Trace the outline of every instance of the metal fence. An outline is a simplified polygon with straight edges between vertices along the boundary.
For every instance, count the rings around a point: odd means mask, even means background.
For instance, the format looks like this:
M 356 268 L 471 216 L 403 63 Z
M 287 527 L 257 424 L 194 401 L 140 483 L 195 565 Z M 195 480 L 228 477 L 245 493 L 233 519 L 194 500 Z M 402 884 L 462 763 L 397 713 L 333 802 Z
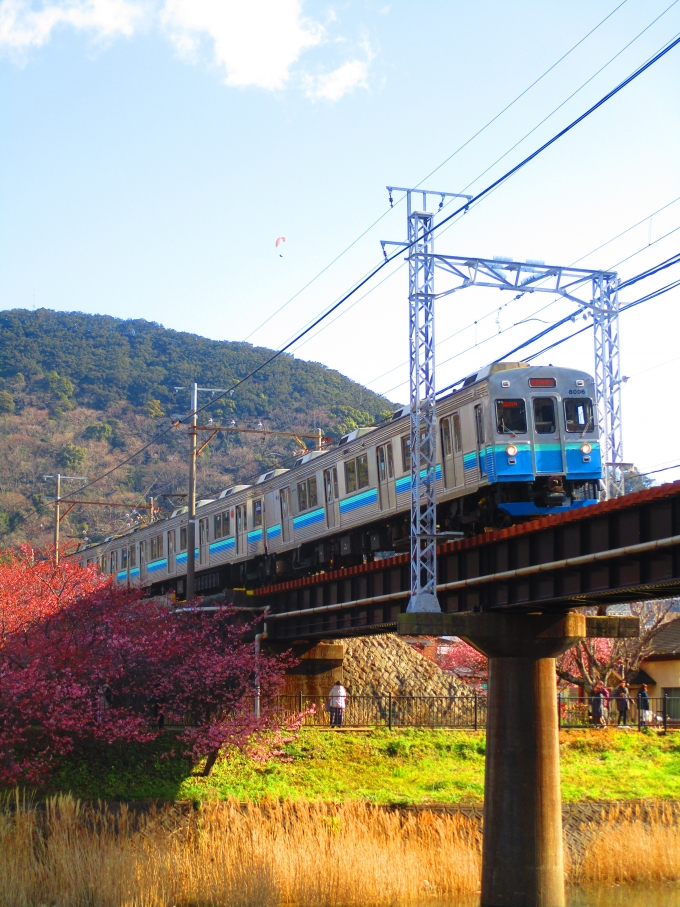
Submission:
M 342 719 L 343 727 L 385 727 L 389 728 L 408 727 L 457 728 L 478 729 L 486 726 L 486 695 L 471 693 L 463 696 L 402 696 L 389 694 L 379 695 L 348 696 Z M 297 694 L 277 697 L 266 706 L 284 718 L 303 713 L 303 726 L 330 726 L 330 715 L 326 697 Z
M 342 716 L 342 726 L 350 728 L 455 728 L 476 730 L 485 728 L 487 723 L 487 693 L 471 693 L 454 696 L 406 696 L 383 694 L 348 696 Z M 664 696 L 649 699 L 649 708 L 640 710 L 636 696 L 626 701 L 627 708 L 619 707 L 619 701 L 615 696 L 603 705 L 599 698 L 579 698 L 557 694 L 558 723 L 560 728 L 590 728 L 607 727 L 680 729 L 680 697 Z M 302 726 L 311 727 L 331 727 L 331 718 L 327 697 L 300 694 L 282 695 L 262 701 L 262 714 L 277 717 L 284 721 L 301 717 Z M 162 712 L 166 727 L 193 727 L 196 720 L 194 715 L 176 710 L 168 703 L 161 706 L 144 700 L 134 703 L 140 712 L 147 714 L 151 725 L 156 725 Z M 242 703 L 251 712 L 255 702 Z
M 641 729 L 647 727 L 667 730 L 670 727 L 680 728 L 680 698 L 668 697 L 649 697 L 649 708 L 640 708 L 636 697 L 632 697 L 625 702 L 613 696 L 604 704 L 597 698 L 575 698 L 558 695 L 558 714 L 560 728 L 599 727 L 621 727 Z

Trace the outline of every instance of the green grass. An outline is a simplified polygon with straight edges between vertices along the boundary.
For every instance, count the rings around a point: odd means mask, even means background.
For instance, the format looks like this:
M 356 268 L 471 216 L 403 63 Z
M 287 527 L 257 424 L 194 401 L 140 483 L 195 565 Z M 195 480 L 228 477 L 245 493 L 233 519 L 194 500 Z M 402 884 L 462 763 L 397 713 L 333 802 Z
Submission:
M 259 762 L 237 753 L 219 760 L 210 777 L 204 778 L 180 754 L 181 747 L 169 733 L 151 746 L 91 747 L 73 755 L 59 770 L 49 790 L 70 791 L 84 799 L 156 799 L 261 798 L 265 796 L 333 800 L 361 799 L 379 803 L 425 803 L 480 802 L 483 798 L 485 737 L 482 732 L 412 730 L 332 733 L 310 729 L 285 746 L 285 758 Z M 680 735 L 615 731 L 566 731 L 561 733 L 562 787 L 564 801 L 645 798 L 680 799 Z

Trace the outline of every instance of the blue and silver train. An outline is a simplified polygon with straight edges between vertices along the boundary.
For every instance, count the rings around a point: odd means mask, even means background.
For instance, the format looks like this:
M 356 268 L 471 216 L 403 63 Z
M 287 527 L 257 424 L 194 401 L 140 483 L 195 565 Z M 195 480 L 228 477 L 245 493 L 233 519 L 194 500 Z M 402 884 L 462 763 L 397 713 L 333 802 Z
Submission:
M 351 432 L 330 449 L 308 452 L 290 469 L 275 469 L 261 475 L 253 485 L 234 485 L 197 504 L 196 591 L 204 592 L 263 585 L 363 562 L 408 548 L 411 472 L 408 407 L 397 411 L 389 422 Z M 452 393 L 436 402 L 437 440 L 436 494 L 439 529 L 471 534 L 548 514 L 570 511 L 599 501 L 602 472 L 594 382 L 589 374 L 571 369 L 503 362 L 491 365 L 464 380 Z M 183 596 L 187 554 L 187 509 L 182 507 L 165 519 L 85 547 L 74 556 L 84 564 L 94 563 L 121 582 Z

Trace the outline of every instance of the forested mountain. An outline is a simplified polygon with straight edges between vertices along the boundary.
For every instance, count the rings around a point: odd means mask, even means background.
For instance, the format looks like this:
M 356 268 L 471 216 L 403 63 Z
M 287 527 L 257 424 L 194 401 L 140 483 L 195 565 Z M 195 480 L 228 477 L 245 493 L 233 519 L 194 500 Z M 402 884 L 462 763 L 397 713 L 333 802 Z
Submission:
M 151 493 L 169 510 L 172 500 L 161 495 L 186 491 L 188 438 L 185 428 L 170 428 L 171 414 L 188 412 L 190 401 L 188 385 L 195 380 L 203 387 L 228 388 L 268 359 L 272 351 L 245 343 L 215 341 L 141 320 L 122 320 L 107 316 L 42 311 L 12 310 L 0 314 L 0 546 L 27 540 L 46 545 L 51 535 L 51 510 L 44 499 L 52 490 L 42 475 L 58 472 L 95 478 L 127 458 L 165 428 L 171 429 L 138 456 L 87 491 L 87 497 L 141 505 Z M 309 433 L 321 427 L 324 434 L 337 435 L 385 416 L 394 408 L 390 402 L 325 366 L 282 355 L 226 397 L 211 403 L 202 418 L 220 424 L 266 428 Z M 199 459 L 199 493 L 204 495 L 250 477 L 293 456 L 301 447 L 295 440 L 244 434 L 222 434 L 213 439 Z M 96 538 L 122 528 L 135 517 L 131 510 L 76 507 L 63 524 L 66 536 Z M 200 405 L 208 403 L 210 396 L 201 394 Z M 77 481 L 64 488 L 75 492 Z M 177 385 L 188 389 L 174 393 Z

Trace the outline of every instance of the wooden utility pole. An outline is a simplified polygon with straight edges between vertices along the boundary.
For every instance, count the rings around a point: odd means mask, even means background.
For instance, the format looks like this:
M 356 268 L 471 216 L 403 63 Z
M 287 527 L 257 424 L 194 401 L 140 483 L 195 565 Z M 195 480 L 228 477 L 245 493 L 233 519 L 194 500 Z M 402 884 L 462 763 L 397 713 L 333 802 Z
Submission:
M 56 495 L 55 508 L 54 531 L 54 556 L 55 566 L 59 564 L 60 520 L 60 508 L 61 486 L 61 475 L 57 473 L 55 477 L 56 483 Z
M 79 477 L 63 476 L 59 474 L 47 475 L 43 476 L 44 480 L 55 479 L 56 489 L 56 494 L 54 514 L 54 530 L 53 534 L 54 550 L 54 559 L 55 565 L 59 564 L 60 526 L 61 517 L 60 506 L 62 502 L 61 493 L 61 483 L 62 479 L 66 481 L 87 481 L 87 477 Z
M 191 392 L 191 418 L 189 431 L 190 439 L 190 452 L 188 502 L 187 551 L 186 591 L 185 597 L 187 602 L 192 601 L 195 595 L 195 573 L 196 515 L 196 471 L 197 449 L 197 418 L 198 384 L 193 382 Z

